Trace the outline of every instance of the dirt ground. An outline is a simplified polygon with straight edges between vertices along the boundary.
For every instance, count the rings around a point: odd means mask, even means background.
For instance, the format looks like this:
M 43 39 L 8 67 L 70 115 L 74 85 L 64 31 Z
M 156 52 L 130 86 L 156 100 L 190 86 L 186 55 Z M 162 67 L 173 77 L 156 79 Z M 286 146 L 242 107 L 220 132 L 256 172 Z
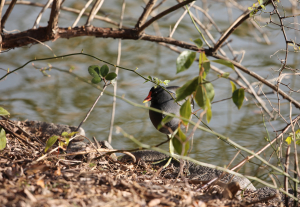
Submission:
M 196 206 L 202 207 L 219 206 L 276 206 L 270 202 L 271 197 L 259 201 L 254 192 L 245 192 L 241 199 L 235 198 L 236 184 L 224 185 L 215 184 L 204 191 L 199 189 L 204 183 L 189 180 L 185 177 L 174 173 L 172 165 L 165 169 L 146 163 L 124 163 L 104 153 L 109 149 L 104 149 L 96 143 L 89 141 L 89 146 L 79 152 L 67 152 L 59 148 L 59 152 L 54 149 L 57 145 L 44 152 L 46 140 L 52 135 L 42 133 L 38 128 L 34 129 L 26 127 L 20 122 L 14 122 L 4 119 L 0 121 L 0 127 L 6 130 L 7 143 L 6 148 L 0 152 L 0 206 L 99 206 L 103 207 L 116 206 Z

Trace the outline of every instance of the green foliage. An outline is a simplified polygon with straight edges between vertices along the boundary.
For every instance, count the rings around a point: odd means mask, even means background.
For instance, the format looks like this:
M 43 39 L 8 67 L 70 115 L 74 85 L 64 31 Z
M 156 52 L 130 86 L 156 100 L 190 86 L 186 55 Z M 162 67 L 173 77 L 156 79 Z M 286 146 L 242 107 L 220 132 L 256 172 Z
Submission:
M 176 101 L 180 101 L 185 99 L 185 98 L 193 93 L 196 89 L 198 85 L 198 77 L 195 77 L 195 78 L 189 81 L 188 81 L 181 87 L 176 90 Z
M 88 70 L 89 74 L 93 77 L 92 82 L 92 83 L 96 84 L 102 81 L 102 78 L 100 76 L 100 67 L 96 65 L 91 65 L 93 66 L 89 66 Z
M 209 60 L 206 56 L 204 52 L 201 52 L 199 56 L 199 70 L 200 76 L 198 76 L 202 78 L 202 80 L 205 79 L 210 70 L 210 64 Z
M 77 132 L 69 132 L 71 133 L 66 132 L 62 132 L 61 137 L 55 135 L 49 138 L 47 141 L 45 149 L 45 152 L 47 152 L 49 148 L 53 146 L 57 140 L 59 140 L 58 145 L 59 146 L 63 149 L 67 147 L 69 143 L 70 138 L 74 136 Z M 61 140 L 61 138 L 64 138 L 65 141 Z
M 158 126 L 157 128 L 158 130 L 162 128 L 165 124 L 173 119 L 173 117 L 167 115 L 167 116 L 164 117 L 161 122 Z
M 184 118 L 189 119 L 191 115 L 191 110 L 192 112 L 190 99 L 189 97 L 181 107 L 180 110 L 180 116 Z M 182 120 L 183 124 L 186 125 L 188 124 L 188 121 L 186 121 Z
M 92 83 L 96 84 L 100 82 L 104 79 L 110 81 L 114 80 L 117 76 L 117 74 L 113 72 L 109 73 L 109 67 L 107 65 L 103 65 L 100 69 L 100 66 L 96 65 L 91 65 L 93 66 L 89 66 L 88 70 L 89 74 L 93 77 L 92 82 Z
M 2 128 L 0 128 L 0 150 L 2 150 L 6 147 L 6 143 L 7 143 L 5 130 Z
M 236 90 L 236 86 L 234 82 L 230 81 L 232 88 L 232 93 Z
M 99 75 L 102 77 L 106 77 L 106 75 L 107 75 L 109 71 L 109 67 L 107 65 L 103 65 L 100 69 L 100 71 Z
M 156 77 L 148 76 L 147 78 L 149 79 L 144 82 L 145 83 L 151 81 L 158 85 L 163 84 L 166 86 L 167 86 L 170 81 L 171 80 L 164 80 L 164 81 L 159 79 Z
M 113 72 L 109 73 L 108 73 L 105 78 L 107 80 L 112 80 L 116 78 L 117 76 L 117 74 Z
M 186 141 L 186 136 L 179 127 L 177 132 L 175 136 L 172 140 L 172 141 L 174 148 L 178 154 L 182 154 L 182 149 L 184 141 L 185 142 L 185 146 L 183 155 L 186 156 L 188 152 L 188 150 L 190 146 L 189 142 L 186 142 Z
M 0 116 L 9 116 L 10 114 L 8 111 L 1 107 L 0 108 Z
M 299 145 L 300 145 L 300 129 L 299 129 L 295 132 L 296 144 Z M 289 133 L 289 135 L 286 139 L 285 141 L 286 141 L 289 146 L 293 140 L 293 133 Z
M 57 141 L 58 137 L 59 136 L 55 136 L 55 135 L 51 137 L 47 140 L 46 146 L 44 151 L 47 152 L 48 149 L 53 146 L 53 144 Z
M 224 73 L 220 75 L 217 76 L 221 78 L 226 78 L 227 79 L 228 78 L 230 74 L 227 72 Z
M 197 39 L 196 39 L 193 41 L 196 45 L 198 48 L 202 48 L 203 44 L 203 41 L 199 38 Z
M 207 123 L 209 123 L 212 117 L 211 103 L 207 97 L 206 102 L 206 106 L 207 110 L 206 113 L 206 117 Z
M 235 70 L 233 63 L 232 63 L 229 61 L 221 59 L 217 59 L 219 60 L 213 60 L 211 61 L 219 64 L 221 64 L 230 68 L 234 70 Z
M 203 110 L 207 110 L 206 118 L 208 123 L 210 122 L 212 115 L 211 106 L 211 102 L 213 99 L 215 94 L 213 85 L 210 83 L 206 83 L 198 85 L 195 95 L 195 100 L 199 107 L 200 106 Z
M 232 97 L 232 99 L 235 104 L 238 108 L 239 109 L 240 109 L 243 103 L 244 99 L 244 88 L 239 88 L 241 89 L 237 89 L 233 92 Z
M 265 10 L 266 10 L 265 6 L 263 4 L 263 0 L 258 0 L 258 4 L 253 3 L 252 7 L 248 7 L 248 10 L 251 11 L 250 16 L 251 17 L 255 15 L 259 10 L 259 6 L 260 7 Z
M 194 61 L 196 57 L 196 52 L 188 51 L 183 51 L 178 57 L 176 63 L 177 73 L 179 73 L 186 70 L 191 66 Z

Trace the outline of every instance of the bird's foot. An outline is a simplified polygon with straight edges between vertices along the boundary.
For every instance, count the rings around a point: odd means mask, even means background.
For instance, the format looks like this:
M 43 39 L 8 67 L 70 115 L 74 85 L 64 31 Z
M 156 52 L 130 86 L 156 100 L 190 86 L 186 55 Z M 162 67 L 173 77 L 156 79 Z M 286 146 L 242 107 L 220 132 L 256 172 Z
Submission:
M 180 164 L 180 162 L 177 158 L 173 157 L 169 156 L 171 157 L 167 157 L 158 161 L 151 163 L 154 165 L 161 163 L 167 160 L 166 164 L 162 167 L 164 168 L 168 167 L 172 161 L 172 159 L 175 161 L 179 162 Z

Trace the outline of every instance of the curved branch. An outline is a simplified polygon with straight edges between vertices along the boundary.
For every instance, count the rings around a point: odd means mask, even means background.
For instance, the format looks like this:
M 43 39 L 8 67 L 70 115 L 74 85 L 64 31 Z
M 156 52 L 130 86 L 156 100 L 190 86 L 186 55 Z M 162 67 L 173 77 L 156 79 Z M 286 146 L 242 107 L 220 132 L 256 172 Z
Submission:
M 251 11 L 247 10 L 242 14 L 242 15 L 235 20 L 232 24 L 225 32 L 220 38 L 213 48 L 213 52 L 215 52 L 219 50 L 223 44 L 227 39 L 237 28 L 240 25 L 250 17 L 250 15 Z M 271 1 L 272 0 L 268 0 L 268 1 L 264 3 L 264 6 L 268 5 Z M 260 5 L 257 9 L 259 10 L 263 8 Z

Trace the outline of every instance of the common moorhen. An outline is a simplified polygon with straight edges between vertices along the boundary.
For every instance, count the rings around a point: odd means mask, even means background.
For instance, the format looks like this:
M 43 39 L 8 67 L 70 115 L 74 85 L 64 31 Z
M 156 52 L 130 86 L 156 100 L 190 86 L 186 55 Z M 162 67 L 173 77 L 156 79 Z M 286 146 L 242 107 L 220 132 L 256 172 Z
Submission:
M 184 100 L 177 103 L 173 99 L 177 97 L 175 91 L 180 87 L 176 86 L 171 86 L 164 88 L 167 89 L 170 93 L 170 94 L 160 86 L 156 86 L 158 87 L 152 87 L 148 95 L 144 100 L 143 103 L 150 101 L 151 101 L 151 103 L 150 107 L 152 107 L 166 112 L 175 114 L 176 116 L 180 116 L 180 105 L 183 104 Z M 163 133 L 168 135 L 169 143 L 169 148 L 171 156 L 171 157 L 167 163 L 164 167 L 168 166 L 171 160 L 174 153 L 174 148 L 172 142 L 172 133 L 176 131 L 176 130 L 179 126 L 180 122 L 180 118 L 173 118 L 172 120 L 164 124 L 165 125 L 158 130 Z M 150 120 L 157 130 L 158 126 L 166 115 L 150 110 L 149 111 Z

